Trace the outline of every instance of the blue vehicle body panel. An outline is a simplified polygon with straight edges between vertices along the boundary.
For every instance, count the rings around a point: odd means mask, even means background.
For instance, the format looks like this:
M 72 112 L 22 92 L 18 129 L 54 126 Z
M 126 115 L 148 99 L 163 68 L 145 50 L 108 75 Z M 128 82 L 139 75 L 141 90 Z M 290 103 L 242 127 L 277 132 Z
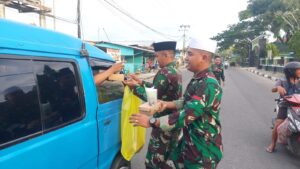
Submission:
M 109 169 L 113 160 L 120 150 L 120 121 L 121 99 L 103 104 L 99 104 L 97 98 L 96 86 L 95 86 L 91 69 L 86 58 L 80 56 L 80 52 L 82 41 L 67 35 L 35 27 L 0 19 L 0 55 L 13 55 L 19 58 L 29 58 L 56 59 L 65 59 L 74 61 L 77 65 L 83 87 L 85 107 L 85 117 L 81 120 L 72 124 L 41 135 L 28 140 L 0 150 L 0 169 L 76 169 Z M 86 43 L 86 47 L 91 57 L 113 62 L 112 58 L 97 48 Z
M 0 19 L 0 50 L 5 48 L 6 49 L 11 49 L 28 51 L 37 52 L 49 53 L 62 54 L 68 55 L 79 56 L 80 48 L 81 50 L 82 41 L 73 37 L 60 33 L 49 30 L 43 29 L 38 27 L 14 22 L 2 19 Z M 91 56 L 99 58 L 106 60 L 113 61 L 113 59 L 102 51 L 92 45 L 86 44 L 86 48 Z
M 120 133 L 120 116 L 122 100 L 118 98 L 118 100 L 113 101 L 99 105 L 99 109 L 97 114 L 99 130 L 99 143 L 100 141 L 99 150 L 99 166 L 103 167 L 104 168 L 108 168 L 110 165 L 110 161 L 114 160 L 112 158 L 117 154 L 119 149 L 120 149 L 120 134 L 116 135 L 116 133 Z

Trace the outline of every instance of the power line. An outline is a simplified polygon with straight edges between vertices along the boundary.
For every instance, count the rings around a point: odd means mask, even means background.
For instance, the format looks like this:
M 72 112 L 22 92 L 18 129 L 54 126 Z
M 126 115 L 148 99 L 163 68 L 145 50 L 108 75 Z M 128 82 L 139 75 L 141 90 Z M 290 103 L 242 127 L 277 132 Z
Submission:
M 106 0 L 104 0 L 105 2 L 118 11 L 124 15 L 125 15 L 136 22 L 150 30 L 155 33 L 160 35 L 165 38 L 172 40 L 174 40 L 173 38 L 167 37 L 169 36 L 156 30 L 147 25 L 135 18 L 130 14 L 124 10 L 120 9 L 120 7 L 118 7 L 110 2 Z
M 109 36 L 108 35 L 104 28 L 103 29 L 103 30 L 109 42 L 110 42 Z
M 127 23 L 128 25 L 129 26 L 133 29 L 140 33 L 142 35 L 146 36 L 146 34 L 142 31 L 132 24 L 128 22 L 127 18 L 126 16 L 122 15 L 120 15 L 120 13 L 114 9 L 107 5 L 109 4 L 105 3 L 103 2 L 105 1 L 97 1 L 102 4 L 105 8 L 106 6 L 107 11 L 108 9 L 109 11 L 110 12 L 115 16 L 119 18 L 121 20 Z M 124 18 L 125 17 L 126 17 L 126 19 Z
M 75 24 L 77 24 L 77 21 L 75 20 L 67 19 L 62 17 L 56 16 L 49 14 L 40 14 L 42 15 L 53 18 L 57 20 L 58 20 L 70 23 Z

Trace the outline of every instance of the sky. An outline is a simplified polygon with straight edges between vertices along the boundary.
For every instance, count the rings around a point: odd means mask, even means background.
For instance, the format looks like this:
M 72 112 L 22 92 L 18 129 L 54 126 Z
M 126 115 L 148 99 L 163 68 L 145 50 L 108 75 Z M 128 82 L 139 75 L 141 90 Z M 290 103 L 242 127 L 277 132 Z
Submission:
M 229 24 L 233 24 L 238 22 L 238 12 L 247 8 L 247 0 L 161 0 L 81 0 L 82 20 L 82 36 L 84 40 L 101 41 L 109 41 L 127 44 L 149 44 L 153 42 L 168 40 L 174 40 L 178 41 L 178 46 L 182 46 L 183 36 L 183 32 L 179 31 L 182 24 L 191 26 L 187 32 L 187 37 L 210 38 L 225 30 Z M 61 17 L 71 20 L 76 20 L 76 16 L 77 0 L 54 0 L 55 15 Z M 39 18 L 37 14 L 21 14 L 13 9 L 6 8 L 6 18 L 9 19 L 27 23 L 34 23 L 39 26 Z M 56 20 L 56 25 L 55 30 L 61 32 L 77 37 L 77 25 Z M 145 27 L 121 13 L 107 3 L 107 1 L 126 12 L 131 16 L 151 28 L 161 33 L 161 35 Z M 54 30 L 53 19 L 47 17 L 46 28 Z M 47 7 L 53 8 L 53 0 L 44 0 Z

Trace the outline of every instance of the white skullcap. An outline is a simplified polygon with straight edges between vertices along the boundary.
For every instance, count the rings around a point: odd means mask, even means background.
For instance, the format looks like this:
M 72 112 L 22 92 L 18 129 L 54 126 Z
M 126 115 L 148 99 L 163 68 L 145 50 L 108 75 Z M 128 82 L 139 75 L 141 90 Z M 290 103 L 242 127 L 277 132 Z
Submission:
M 202 40 L 194 38 L 191 38 L 190 42 L 188 47 L 191 48 L 198 49 L 206 51 L 213 53 L 215 53 L 216 47 L 216 42 L 212 40 L 208 39 L 204 39 Z

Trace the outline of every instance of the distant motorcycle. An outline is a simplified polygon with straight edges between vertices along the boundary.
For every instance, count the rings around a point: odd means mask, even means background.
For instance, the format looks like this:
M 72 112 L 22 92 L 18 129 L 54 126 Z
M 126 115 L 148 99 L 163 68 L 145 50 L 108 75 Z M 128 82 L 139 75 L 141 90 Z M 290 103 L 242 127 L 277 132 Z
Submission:
M 227 69 L 228 69 L 229 65 L 229 63 L 230 62 L 226 61 L 224 63 L 224 68 Z
M 299 157 L 300 157 L 300 94 L 292 94 L 294 95 L 286 96 L 285 97 L 278 99 L 274 99 L 277 103 L 277 105 L 274 112 L 278 113 L 278 105 L 283 103 L 287 104 L 288 108 L 287 114 L 287 118 L 280 126 L 279 125 L 277 130 L 279 142 L 282 143 L 286 143 L 287 145 L 287 149 L 293 154 Z M 272 120 L 273 128 L 275 124 L 275 119 Z

